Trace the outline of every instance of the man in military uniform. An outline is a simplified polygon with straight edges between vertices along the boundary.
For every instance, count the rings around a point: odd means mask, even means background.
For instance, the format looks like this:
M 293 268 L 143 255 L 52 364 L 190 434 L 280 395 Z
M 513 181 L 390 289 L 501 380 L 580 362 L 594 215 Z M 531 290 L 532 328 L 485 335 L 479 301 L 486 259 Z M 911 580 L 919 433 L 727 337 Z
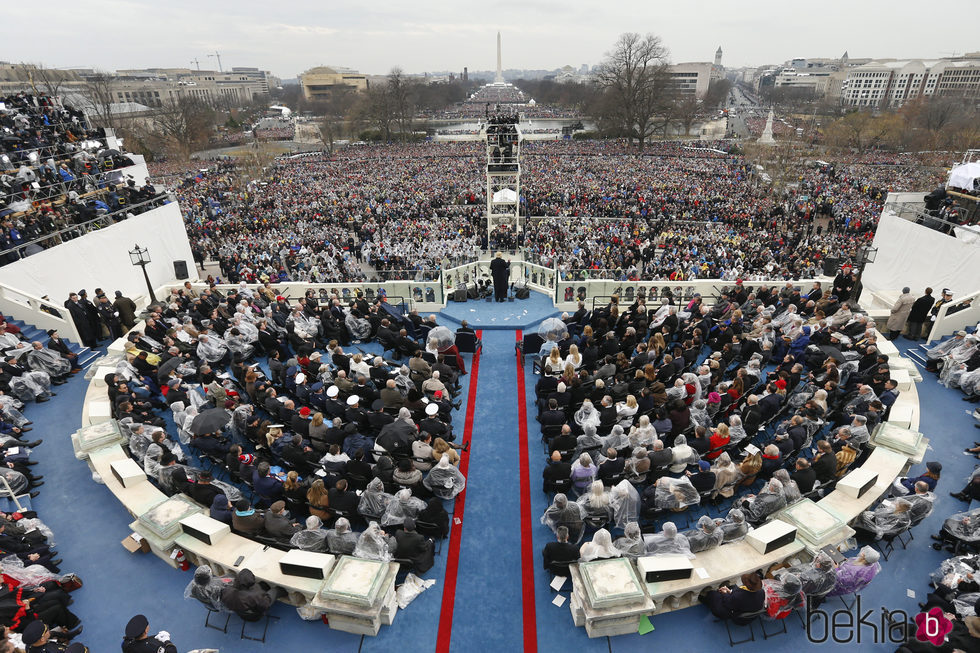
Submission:
M 69 649 L 68 643 L 59 641 L 54 638 L 67 639 L 81 631 L 81 627 L 74 633 L 52 633 L 42 621 L 38 619 L 28 624 L 21 635 L 26 653 L 67 653 Z M 85 650 L 83 645 L 79 650 L 80 645 L 75 645 L 74 651 Z
M 176 646 L 169 639 L 169 633 L 162 631 L 154 637 L 149 637 L 149 626 L 147 617 L 141 614 L 133 617 L 126 625 L 125 634 L 122 644 L 122 653 L 178 653 Z

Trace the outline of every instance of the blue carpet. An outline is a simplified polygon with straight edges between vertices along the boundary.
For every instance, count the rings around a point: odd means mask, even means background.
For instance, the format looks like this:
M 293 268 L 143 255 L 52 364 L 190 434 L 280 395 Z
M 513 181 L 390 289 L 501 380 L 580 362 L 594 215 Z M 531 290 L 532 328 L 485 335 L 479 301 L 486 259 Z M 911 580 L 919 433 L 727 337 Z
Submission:
M 449 321 L 458 325 L 464 319 L 475 329 L 494 330 L 525 330 L 547 318 L 560 315 L 555 309 L 552 299 L 544 294 L 532 291 L 528 299 L 502 303 L 471 300 L 461 303 L 450 302 L 440 313 L 441 322 Z M 509 337 L 513 340 L 513 334 Z
M 560 608 L 550 604 L 555 594 L 548 586 L 551 579 L 540 567 L 540 551 L 552 534 L 536 520 L 548 504 L 540 486 L 544 459 L 533 407 L 528 409 L 528 440 L 519 442 L 513 331 L 486 331 L 479 375 L 452 637 L 452 651 L 515 650 L 522 649 L 521 537 L 533 537 L 535 602 L 539 650 L 546 651 L 629 651 L 662 647 L 676 652 L 726 648 L 726 632 L 702 607 L 651 618 L 656 630 L 649 634 L 589 640 L 583 628 L 574 628 L 567 603 Z M 437 581 L 375 638 L 343 634 L 316 622 L 302 622 L 291 607 L 278 603 L 272 612 L 283 620 L 270 626 L 268 645 L 238 640 L 239 620 L 233 619 L 229 634 L 203 628 L 204 610 L 181 596 L 191 574 L 173 570 L 152 555 L 128 554 L 120 544 L 132 519 L 104 487 L 94 483 L 86 465 L 75 459 L 67 436 L 79 426 L 86 381 L 79 377 L 58 388 L 59 395 L 43 406 L 29 405 L 25 412 L 36 424 L 32 434 L 45 440 L 34 456 L 47 483 L 33 505 L 54 531 L 65 570 L 79 572 L 85 583 L 72 608 L 85 622 L 82 640 L 94 651 L 117 650 L 125 622 L 139 611 L 149 616 L 152 629 L 168 629 L 180 651 L 203 646 L 244 653 L 263 650 L 301 650 L 313 648 L 341 651 L 403 649 L 425 651 L 435 650 L 448 544 L 427 577 Z M 926 458 L 943 460 L 944 470 L 935 513 L 917 528 L 909 550 L 897 550 L 863 596 L 864 609 L 885 606 L 914 613 L 927 591 L 928 575 L 946 555 L 931 549 L 928 534 L 938 532 L 945 517 L 967 507 L 947 494 L 961 488 L 976 460 L 960 452 L 975 439 L 969 405 L 960 401 L 960 394 L 939 385 L 929 373 L 917 387 L 924 412 L 921 427 L 935 449 Z M 531 533 L 519 531 L 519 446 L 529 448 L 532 521 Z M 789 621 L 789 632 L 756 645 L 769 650 L 785 652 L 834 647 L 809 643 L 797 621 Z M 477 308 L 486 321 L 534 300 L 509 304 L 459 304 L 460 308 Z M 869 643 L 867 629 L 860 650 L 892 651 L 895 645 Z M 531 401 L 535 379 L 527 363 L 525 400 Z M 462 429 L 466 404 L 453 420 Z M 917 599 L 906 597 L 907 588 L 916 591 Z M 362 348 L 377 352 L 377 344 Z

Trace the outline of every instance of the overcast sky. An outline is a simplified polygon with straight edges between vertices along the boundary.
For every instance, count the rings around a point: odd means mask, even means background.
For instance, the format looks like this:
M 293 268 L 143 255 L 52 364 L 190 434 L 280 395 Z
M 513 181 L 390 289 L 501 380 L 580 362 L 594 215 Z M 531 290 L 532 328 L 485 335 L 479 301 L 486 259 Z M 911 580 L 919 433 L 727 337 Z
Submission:
M 109 69 L 156 67 L 192 67 L 191 60 L 198 57 L 202 68 L 218 68 L 215 59 L 206 55 L 219 51 L 224 68 L 255 65 L 286 79 L 316 65 L 342 65 L 370 74 L 383 74 L 396 64 L 409 73 L 440 70 L 486 70 L 495 68 L 496 30 L 503 32 L 503 68 L 545 69 L 598 63 L 623 31 L 654 32 L 666 42 L 673 62 L 710 61 L 720 44 L 726 67 L 779 63 L 794 57 L 839 57 L 846 49 L 852 57 L 936 58 L 980 49 L 980 36 L 963 3 L 868 0 L 808 2 L 615 0 L 604 2 L 573 0 L 499 0 L 495 2 L 375 0 L 369 3 L 297 0 L 161 0 L 87 0 L 83 3 L 49 0 L 43 3 L 6 2 L 0 60 L 39 62 L 54 67 L 91 67 Z

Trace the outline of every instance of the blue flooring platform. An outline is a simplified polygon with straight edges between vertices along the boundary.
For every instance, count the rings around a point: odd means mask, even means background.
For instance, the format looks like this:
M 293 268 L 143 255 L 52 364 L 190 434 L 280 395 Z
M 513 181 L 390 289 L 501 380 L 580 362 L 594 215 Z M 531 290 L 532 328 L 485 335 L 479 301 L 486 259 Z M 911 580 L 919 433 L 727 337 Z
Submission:
M 303 622 L 292 607 L 277 603 L 272 612 L 282 619 L 270 625 L 267 644 L 239 640 L 237 620 L 227 634 L 204 627 L 204 609 L 181 595 L 192 574 L 174 570 L 152 555 L 130 554 L 120 544 L 133 520 L 105 488 L 93 482 L 88 466 L 74 458 L 68 435 L 79 427 L 86 382 L 80 376 L 57 388 L 58 396 L 45 405 L 29 405 L 24 413 L 36 423 L 31 435 L 45 439 L 34 455 L 47 483 L 33 505 L 54 531 L 65 570 L 79 572 L 85 583 L 71 609 L 84 620 L 85 630 L 80 639 L 94 651 L 118 651 L 125 622 L 140 611 L 149 617 L 152 632 L 168 629 L 180 651 L 211 647 L 227 653 L 251 653 L 259 651 L 506 651 L 605 652 L 664 650 L 675 652 L 728 650 L 726 630 L 701 606 L 652 617 L 653 633 L 594 639 L 573 625 L 567 602 L 561 608 L 551 603 L 557 594 L 568 597 L 568 587 L 557 593 L 548 586 L 552 578 L 541 567 L 540 551 L 553 536 L 538 520 L 549 502 L 540 485 L 545 458 L 532 405 L 523 416 L 518 406 L 530 404 L 537 378 L 531 372 L 531 362 L 517 364 L 514 348 L 517 325 L 532 325 L 555 312 L 549 298 L 532 292 L 531 299 L 502 304 L 474 302 L 450 305 L 439 321 L 464 320 L 485 331 L 473 393 L 467 396 L 471 376 L 463 377 L 462 409 L 453 419 L 461 426 L 470 410 L 473 418 L 464 518 L 452 528 L 460 546 L 451 620 L 440 619 L 450 546 L 445 543 L 433 569 L 425 575 L 437 581 L 374 637 L 362 637 L 331 630 L 320 622 Z M 928 576 L 947 555 L 931 549 L 928 534 L 938 532 L 945 517 L 968 507 L 947 494 L 960 489 L 977 461 L 961 452 L 978 434 L 959 393 L 945 389 L 927 372 L 918 387 L 922 409 L 921 430 L 932 440 L 927 460 L 939 459 L 944 465 L 935 512 L 916 528 L 914 542 L 890 556 L 878 578 L 862 593 L 862 609 L 875 611 L 870 621 L 880 624 L 880 606 L 914 613 L 928 591 Z M 741 649 L 798 653 L 802 650 L 895 651 L 896 644 L 873 642 L 873 632 L 865 626 L 860 644 L 813 643 L 793 617 L 786 634 L 744 645 Z M 362 347 L 376 353 L 377 343 Z M 531 555 L 523 548 L 530 541 Z

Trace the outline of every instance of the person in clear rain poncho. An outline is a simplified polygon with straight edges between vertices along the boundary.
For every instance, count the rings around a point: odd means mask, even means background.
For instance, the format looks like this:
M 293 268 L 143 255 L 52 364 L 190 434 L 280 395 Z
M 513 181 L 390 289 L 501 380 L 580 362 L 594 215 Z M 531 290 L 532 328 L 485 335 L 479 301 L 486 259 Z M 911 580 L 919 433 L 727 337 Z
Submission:
M 748 436 L 742 424 L 740 416 L 732 415 L 729 419 L 729 432 L 730 444 L 735 444 L 743 440 Z
M 388 504 L 387 508 L 380 522 L 382 526 L 397 525 L 401 525 L 406 517 L 410 517 L 414 519 L 420 510 L 424 509 L 427 505 L 422 500 L 412 496 L 411 490 L 406 488 L 398 491 L 393 498 Z
M 657 437 L 657 430 L 651 425 L 649 416 L 643 414 L 634 426 L 630 429 L 629 436 L 630 445 L 635 448 L 639 446 L 648 447 L 652 446 L 653 442 Z
M 722 544 L 724 533 L 718 526 L 713 519 L 706 515 L 702 515 L 699 519 L 695 528 L 685 532 L 684 534 L 687 538 L 692 552 L 697 553 L 714 548 Z
M 805 597 L 801 580 L 796 575 L 781 569 L 773 579 L 763 579 L 763 589 L 765 593 L 767 614 L 774 619 L 781 619 L 790 615 L 795 609 L 805 604 Z
M 586 562 L 593 560 L 620 557 L 623 553 L 613 545 L 609 531 L 603 528 L 599 528 L 595 533 L 591 542 L 584 543 L 580 549 L 580 562 Z
M 610 434 L 603 439 L 603 446 L 602 450 L 606 450 L 610 448 L 615 449 L 618 451 L 626 448 L 630 448 L 629 438 L 625 435 L 623 427 L 617 424 L 611 428 Z
M 394 538 L 386 535 L 375 521 L 371 521 L 366 529 L 359 537 L 353 553 L 355 557 L 386 562 L 390 562 L 393 556 L 392 552 L 396 545 Z
M 25 355 L 30 365 L 31 369 L 45 372 L 51 377 L 56 379 L 67 376 L 71 370 L 71 364 L 59 354 L 51 349 L 45 349 L 40 342 L 33 342 L 31 350 Z
M 0 390 L 0 413 L 6 421 L 14 426 L 19 427 L 25 426 L 29 421 L 20 410 L 24 405 L 22 401 L 15 397 L 7 394 L 2 390 Z
M 31 371 L 16 362 L 14 357 L 4 357 L 11 373 L 8 383 L 11 393 L 23 402 L 47 398 L 50 394 L 51 378 L 45 371 Z
M 144 470 L 148 476 L 158 479 L 159 471 L 161 468 L 160 460 L 163 454 L 163 449 L 160 445 L 153 443 L 148 446 L 143 458 L 143 466 Z
M 693 558 L 695 554 L 691 553 L 690 544 L 685 535 L 678 533 L 676 525 L 669 521 L 664 523 L 660 533 L 644 535 L 644 539 L 647 555 L 680 555 Z
M 213 334 L 203 334 L 199 337 L 197 349 L 197 356 L 208 363 L 213 364 L 223 360 L 228 355 L 228 348 L 224 341 L 219 337 Z
M 326 531 L 326 540 L 330 552 L 337 555 L 348 555 L 353 553 L 357 544 L 358 536 L 351 531 L 349 520 L 342 517 L 335 521 L 334 528 Z
M 605 487 L 601 481 L 594 481 L 591 485 L 589 491 L 581 496 L 577 501 L 583 510 L 585 520 L 594 524 L 604 525 L 609 523 L 613 515 L 613 507 L 611 501 L 611 495 L 605 491 Z
M 711 420 L 707 412 L 707 402 L 702 399 L 694 401 L 690 409 L 690 419 L 695 426 L 702 426 L 709 429 Z
M 856 529 L 865 531 L 873 535 L 875 539 L 879 540 L 887 536 L 893 536 L 906 531 L 911 526 L 911 515 L 910 511 L 911 505 L 907 500 L 901 498 L 892 500 L 884 500 L 872 511 L 863 511 L 853 525 Z
M 236 326 L 229 329 L 226 336 L 225 341 L 227 348 L 233 353 L 241 357 L 243 361 L 251 358 L 254 352 L 254 347 L 250 342 L 246 336 L 242 334 L 240 328 Z
M 722 543 L 726 544 L 732 542 L 740 541 L 749 532 L 749 527 L 745 520 L 743 512 L 737 508 L 732 508 L 724 519 L 717 519 L 716 523 L 723 536 Z
M 232 579 L 228 578 L 215 577 L 209 565 L 200 565 L 195 571 L 192 579 L 185 588 L 184 598 L 197 600 L 210 610 L 221 612 L 227 610 L 221 600 L 222 591 Z
M 787 504 L 790 504 L 803 498 L 796 483 L 792 480 L 787 469 L 781 468 L 773 472 L 773 478 L 779 481 L 782 485 L 783 494 Z
M 700 501 L 700 494 L 687 477 L 676 478 L 662 477 L 656 481 L 656 488 L 654 498 L 656 510 L 680 510 L 692 505 L 697 505 Z
M 782 485 L 777 479 L 772 479 L 756 496 L 747 498 L 742 502 L 741 507 L 745 514 L 747 520 L 751 523 L 761 523 L 770 515 L 786 506 L 786 500 L 782 490 Z
M 602 438 L 597 435 L 597 426 L 592 424 L 588 424 L 583 427 L 583 434 L 577 437 L 576 448 L 573 457 L 577 459 L 583 453 L 587 453 L 592 460 L 593 464 L 597 462 L 597 458 L 600 456 L 599 451 L 602 446 Z
M 941 543 L 934 544 L 933 548 L 938 550 L 942 548 L 942 543 L 975 543 L 980 541 L 980 508 L 955 514 L 945 520 L 939 536 L 932 536 L 936 539 Z
M 640 497 L 638 491 L 629 481 L 624 479 L 610 490 L 610 503 L 613 513 L 613 523 L 616 528 L 625 529 L 628 524 L 634 522 L 638 519 L 640 504 Z
M 565 526 L 569 532 L 569 541 L 577 543 L 581 538 L 584 530 L 582 506 L 575 502 L 569 502 L 565 494 L 557 492 L 551 506 L 548 507 L 540 519 L 541 523 L 547 526 L 556 533 L 559 526 Z
M 385 513 L 389 504 L 393 500 L 393 496 L 384 491 L 384 483 L 378 478 L 374 478 L 369 482 L 361 495 L 358 507 L 358 513 L 368 519 L 380 519 Z
M 799 578 L 802 584 L 802 590 L 807 597 L 816 598 L 821 598 L 827 595 L 835 586 L 837 577 L 836 568 L 830 556 L 821 551 L 814 558 L 811 562 L 794 567 L 789 570 Z
M 598 428 L 600 421 L 599 412 L 595 409 L 591 400 L 585 399 L 580 409 L 574 415 L 574 420 L 577 425 L 584 430 L 586 425 L 589 425 Z
M 435 467 L 430 470 L 423 481 L 423 485 L 441 499 L 452 499 L 465 489 L 465 478 L 459 470 L 449 462 L 449 457 L 443 454 Z
M 623 556 L 634 558 L 645 555 L 646 550 L 639 525 L 635 522 L 630 522 L 625 527 L 623 537 L 619 538 L 614 542 L 614 546 L 621 552 Z
M 828 597 L 845 595 L 857 592 L 865 588 L 882 569 L 879 563 L 880 555 L 878 551 L 869 546 L 864 546 L 856 557 L 845 559 L 838 567 L 835 586 L 827 595 Z
M 297 548 L 305 551 L 322 552 L 327 552 L 327 532 L 322 527 L 322 522 L 319 517 L 310 515 L 306 520 L 304 529 L 293 534 L 290 540 L 290 545 Z

